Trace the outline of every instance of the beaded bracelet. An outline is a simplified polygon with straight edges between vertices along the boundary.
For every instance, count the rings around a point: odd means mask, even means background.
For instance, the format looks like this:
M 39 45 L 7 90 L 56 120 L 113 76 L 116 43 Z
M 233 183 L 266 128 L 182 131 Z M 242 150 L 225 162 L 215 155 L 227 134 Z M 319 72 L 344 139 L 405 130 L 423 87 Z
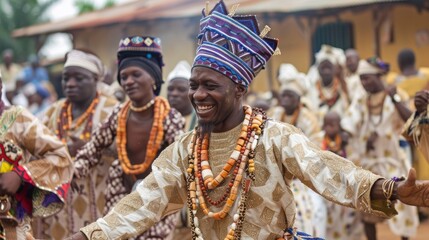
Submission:
M 399 177 L 393 177 L 392 179 L 386 180 L 382 183 L 382 185 L 383 195 L 386 197 L 387 205 L 388 208 L 391 208 L 392 204 L 392 197 L 394 191 L 395 183 L 398 182 L 402 181 L 406 178 L 402 177 L 398 178 Z M 397 200 L 395 199 L 397 198 L 393 199 L 393 200 Z

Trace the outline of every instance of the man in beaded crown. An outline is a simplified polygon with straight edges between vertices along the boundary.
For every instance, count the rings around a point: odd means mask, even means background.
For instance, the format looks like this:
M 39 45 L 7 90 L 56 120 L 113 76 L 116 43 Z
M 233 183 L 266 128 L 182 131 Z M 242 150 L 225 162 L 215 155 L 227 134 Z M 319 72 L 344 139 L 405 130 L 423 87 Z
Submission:
M 122 199 L 106 216 L 83 228 L 72 239 L 125 239 L 146 230 L 165 215 L 179 210 L 186 204 L 189 210 L 193 239 L 280 239 L 286 237 L 285 231 L 297 238 L 299 233 L 293 230 L 295 215 L 295 205 L 290 183 L 295 176 L 309 187 L 331 201 L 382 216 L 389 217 L 395 214 L 394 206 L 387 207 L 388 200 L 398 199 L 409 204 L 429 206 L 429 194 L 419 190 L 429 190 L 429 183 L 415 183 L 414 171 L 411 171 L 410 179 L 400 184 L 357 167 L 353 163 L 334 154 L 321 150 L 295 127 L 268 119 L 262 111 L 242 105 L 243 97 L 249 84 L 277 49 L 277 41 L 265 37 L 267 30 L 260 33 L 257 29 L 256 18 L 252 16 L 234 16 L 235 6 L 229 14 L 222 0 L 210 11 L 204 9 L 198 48 L 190 80 L 189 97 L 199 119 L 198 128 L 181 136 L 176 142 L 165 149 L 153 163 L 152 172 L 137 186 L 136 191 Z M 386 198 L 383 194 L 383 188 L 388 193 Z

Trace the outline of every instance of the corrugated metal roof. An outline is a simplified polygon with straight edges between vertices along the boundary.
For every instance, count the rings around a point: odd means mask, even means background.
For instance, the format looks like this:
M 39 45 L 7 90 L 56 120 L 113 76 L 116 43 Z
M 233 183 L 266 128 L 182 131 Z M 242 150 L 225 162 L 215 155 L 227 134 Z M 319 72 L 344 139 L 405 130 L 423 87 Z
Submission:
M 144 20 L 164 18 L 176 18 L 196 16 L 201 15 L 201 9 L 205 6 L 204 1 L 188 0 L 138 0 L 125 4 L 116 6 L 106 9 L 96 11 L 78 16 L 70 19 L 30 26 L 28 27 L 15 30 L 12 35 L 15 37 L 33 36 L 58 32 L 69 32 L 75 30 L 120 23 L 124 23 L 136 20 Z M 230 0 L 226 3 L 231 6 L 236 3 L 240 3 L 239 13 L 278 12 L 283 12 L 287 13 L 320 9 L 338 8 L 385 2 L 397 2 L 401 0 L 304 0 Z

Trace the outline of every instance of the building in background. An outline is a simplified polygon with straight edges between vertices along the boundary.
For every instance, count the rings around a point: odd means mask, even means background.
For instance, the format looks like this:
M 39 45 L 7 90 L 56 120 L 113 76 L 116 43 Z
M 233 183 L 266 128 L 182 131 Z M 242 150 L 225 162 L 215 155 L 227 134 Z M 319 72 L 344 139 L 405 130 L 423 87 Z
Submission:
M 280 48 L 283 54 L 272 59 L 265 72 L 259 75 L 252 88 L 264 91 L 278 88 L 275 78 L 280 64 L 286 62 L 293 63 L 301 72 L 306 72 L 313 62 L 313 57 L 323 43 L 346 49 L 351 47 L 356 49 L 363 58 L 378 55 L 392 64 L 392 71 L 399 71 L 396 65 L 396 54 L 404 47 L 413 49 L 416 53 L 417 67 L 429 67 L 429 59 L 427 55 L 429 49 L 429 0 L 299 0 L 266 0 L 262 1 L 246 0 L 225 1 L 230 8 L 236 3 L 240 4 L 236 14 L 244 14 L 250 12 L 259 14 L 260 25 L 269 25 L 273 29 L 268 35 L 280 39 Z M 101 57 L 105 64 L 113 66 L 116 60 L 116 51 L 119 40 L 125 36 L 142 34 L 161 37 L 165 54 L 166 72 L 171 71 L 179 60 L 185 59 L 192 63 L 196 47 L 194 39 L 197 35 L 203 2 L 191 0 L 142 0 L 127 3 L 110 8 L 85 14 L 66 20 L 37 25 L 15 30 L 13 34 L 17 37 L 34 37 L 35 39 L 56 33 L 70 33 L 75 48 L 89 48 Z M 215 5 L 213 0 L 210 6 Z

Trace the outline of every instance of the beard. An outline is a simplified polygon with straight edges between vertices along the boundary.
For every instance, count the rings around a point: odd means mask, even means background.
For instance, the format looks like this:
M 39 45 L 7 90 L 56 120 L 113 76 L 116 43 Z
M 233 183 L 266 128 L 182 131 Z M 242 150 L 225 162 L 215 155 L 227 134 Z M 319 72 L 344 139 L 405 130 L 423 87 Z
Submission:
M 210 121 L 210 122 L 203 121 L 199 120 L 198 124 L 199 128 L 199 132 L 200 136 L 205 136 L 206 134 L 210 135 L 212 132 L 215 126 L 215 123 Z

